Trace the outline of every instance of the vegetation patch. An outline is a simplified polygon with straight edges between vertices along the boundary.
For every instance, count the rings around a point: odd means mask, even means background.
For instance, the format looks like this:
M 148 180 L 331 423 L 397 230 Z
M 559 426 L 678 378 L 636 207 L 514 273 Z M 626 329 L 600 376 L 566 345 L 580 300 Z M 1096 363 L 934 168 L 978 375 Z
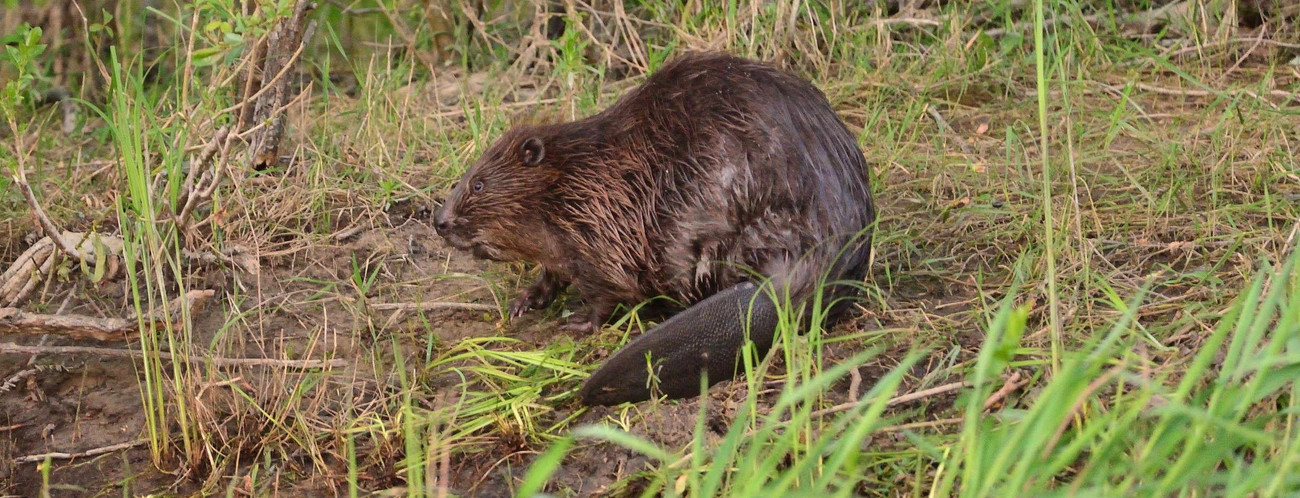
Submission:
M 1296 426 L 1300 317 L 1300 7 L 1275 0 L 734 1 L 213 1 L 45 0 L 5 3 L 0 13 L 0 267 L 0 492 L 17 496 L 190 495 L 673 496 L 1009 496 L 1289 496 L 1300 492 L 1300 429 Z M 868 291 L 844 324 L 783 333 L 774 352 L 699 398 L 596 408 L 579 407 L 573 394 L 602 360 L 660 319 L 635 307 L 589 335 L 560 332 L 574 298 L 508 321 L 508 302 L 535 277 L 532 266 L 482 262 L 443 243 L 429 220 L 453 181 L 514 121 L 576 119 L 603 109 L 671 58 L 687 50 L 720 50 L 775 63 L 815 82 L 857 136 L 870 165 L 880 215 Z

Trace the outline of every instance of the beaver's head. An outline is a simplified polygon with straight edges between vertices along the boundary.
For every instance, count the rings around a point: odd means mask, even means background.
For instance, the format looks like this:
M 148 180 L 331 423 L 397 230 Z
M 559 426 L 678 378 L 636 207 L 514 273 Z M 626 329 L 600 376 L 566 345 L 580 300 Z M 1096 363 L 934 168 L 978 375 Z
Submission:
M 522 126 L 510 129 L 490 147 L 458 180 L 433 218 L 436 232 L 456 248 L 471 251 L 476 257 L 500 261 L 534 259 L 541 243 L 537 230 L 542 229 L 541 212 L 545 195 L 559 176 L 559 171 L 547 156 L 547 135 L 541 127 Z

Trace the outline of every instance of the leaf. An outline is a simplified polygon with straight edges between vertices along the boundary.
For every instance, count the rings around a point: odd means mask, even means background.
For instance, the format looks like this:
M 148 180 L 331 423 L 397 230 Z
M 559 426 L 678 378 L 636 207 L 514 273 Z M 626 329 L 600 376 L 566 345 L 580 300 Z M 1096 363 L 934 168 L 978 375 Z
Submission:
M 92 242 L 94 247 L 95 259 L 94 271 L 92 275 L 92 282 L 99 284 L 104 277 L 107 267 L 107 259 L 108 249 L 99 236 L 93 235 Z
M 219 30 L 223 33 L 229 33 L 231 30 L 231 25 L 227 22 L 218 20 L 207 23 L 204 27 L 204 31 L 214 31 Z
M 223 47 L 209 47 L 196 50 L 192 53 L 192 58 L 194 66 L 208 66 L 214 64 L 218 61 L 219 57 L 223 51 Z

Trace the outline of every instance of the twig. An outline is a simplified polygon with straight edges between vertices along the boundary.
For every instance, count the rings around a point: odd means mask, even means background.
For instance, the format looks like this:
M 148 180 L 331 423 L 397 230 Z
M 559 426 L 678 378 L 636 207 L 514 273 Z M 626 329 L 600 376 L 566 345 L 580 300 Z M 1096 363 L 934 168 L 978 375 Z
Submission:
M 181 359 L 194 363 L 201 364 L 207 361 L 219 366 L 255 366 L 301 368 L 342 368 L 348 365 L 347 361 L 342 359 L 319 360 L 315 359 L 300 360 L 261 358 L 236 358 L 220 357 L 202 352 L 196 355 L 188 355 Z M 140 350 L 80 346 L 29 346 L 10 343 L 0 343 L 0 354 L 88 354 L 101 356 L 142 358 L 145 354 Z M 177 359 L 172 353 L 160 351 L 156 353 L 160 359 L 171 360 Z
M 532 100 L 503 103 L 496 106 L 482 108 L 483 112 L 497 111 L 519 107 L 526 107 L 532 105 L 540 105 L 557 103 L 561 100 L 557 98 L 546 98 L 544 99 L 536 99 Z M 444 118 L 460 116 L 466 114 L 466 109 L 461 108 L 435 113 L 427 115 L 434 118 Z
M 427 311 L 443 309 L 477 311 L 494 311 L 498 309 L 492 305 L 473 303 L 445 302 L 427 302 L 423 303 L 381 303 L 370 305 L 372 309 L 381 311 L 394 310 L 412 311 L 414 310 Z
M 1277 104 L 1263 97 L 1264 95 L 1284 99 L 1295 99 L 1300 98 L 1300 94 L 1283 90 L 1271 90 L 1262 95 L 1253 91 L 1244 89 L 1236 90 L 1205 90 L 1177 89 L 1161 87 L 1144 83 L 1135 83 L 1135 87 L 1142 90 L 1158 94 L 1174 96 L 1195 97 L 1217 97 L 1225 95 L 1245 95 L 1277 108 Z
M 2 384 L 0 384 L 0 393 L 11 391 L 21 382 L 40 373 L 51 372 L 69 372 L 73 369 L 60 365 L 40 365 L 20 371 L 13 375 Z M 37 358 L 33 354 L 32 359 Z
M 1184 0 L 1171 3 L 1161 7 L 1124 16 L 1124 22 L 1149 23 L 1168 16 L 1172 16 L 1175 10 L 1185 8 L 1188 2 Z M 1000 28 L 984 31 L 987 36 L 994 37 L 1002 36 L 1010 32 L 1019 32 L 1033 27 L 1033 22 L 1019 22 L 1008 28 Z M 1111 16 L 1098 14 L 1080 17 L 1081 21 L 1091 24 Z M 1055 17 L 1043 20 L 1044 28 L 1052 27 L 1063 21 L 1064 17 Z
M 902 18 L 893 17 L 877 19 L 872 21 L 866 25 L 877 27 L 898 24 L 912 26 L 941 26 L 942 22 L 932 19 L 924 18 L 904 17 Z
M 1014 371 L 1001 388 L 987 399 L 984 404 L 984 411 L 988 410 L 1001 401 L 1012 392 L 1028 383 L 1028 379 L 1021 380 L 1021 373 L 1018 371 Z
M 394 14 L 385 4 L 385 2 L 378 2 L 380 10 L 388 20 L 390 24 L 407 45 L 407 49 L 419 59 L 432 74 L 435 70 L 435 64 L 424 51 L 418 48 L 416 40 L 408 30 L 404 23 L 400 22 Z
M 856 368 L 849 370 L 851 381 L 850 379 L 849 393 L 850 399 L 859 399 L 860 395 L 861 375 Z
M 15 459 L 15 463 L 19 464 L 40 462 L 49 459 L 54 459 L 65 460 L 84 457 L 88 457 L 128 449 L 145 444 L 149 441 L 144 439 L 97 448 L 78 453 L 71 453 L 55 452 L 25 456 Z
M 1222 73 L 1221 79 L 1226 80 L 1229 75 L 1237 70 L 1255 51 L 1263 41 L 1265 29 L 1261 26 L 1257 37 L 1254 42 L 1247 51 L 1238 58 L 1235 63 Z
M 229 127 L 223 126 L 214 134 L 212 138 L 192 164 L 184 184 L 185 194 L 185 203 L 176 218 L 176 223 L 179 229 L 184 233 L 189 218 L 197 205 L 210 199 L 220 181 L 221 164 L 215 165 L 211 170 L 211 175 L 206 170 L 201 175 L 198 171 L 205 170 L 219 149 L 223 150 L 223 155 L 228 142 L 227 138 L 230 131 Z M 194 179 L 196 174 L 200 175 L 196 183 Z M 206 186 L 203 180 L 207 180 Z
M 1252 43 L 1253 44 L 1258 43 L 1277 47 L 1295 49 L 1300 49 L 1300 43 L 1291 43 L 1262 38 L 1246 38 L 1242 37 L 1222 41 L 1203 43 L 1181 48 L 1168 53 L 1165 57 L 1170 58 L 1178 57 L 1186 54 L 1218 46 L 1232 44 Z
M 337 242 L 340 242 L 349 238 L 365 230 L 367 226 L 360 223 L 339 231 L 330 237 Z
M 898 396 L 890 399 L 885 406 L 889 407 L 908 402 L 953 391 L 970 386 L 970 382 L 960 381 L 916 392 Z M 817 417 L 835 413 L 851 409 L 861 404 L 870 401 L 866 399 L 856 400 L 813 412 L 810 417 Z
M 879 432 L 894 432 L 913 429 L 936 427 L 944 425 L 961 424 L 965 419 L 961 417 L 954 418 L 949 418 L 923 422 L 917 422 L 883 427 L 879 429 Z
M 20 161 L 12 180 L 18 185 L 31 209 L 38 219 L 40 225 L 46 236 L 50 238 L 61 251 L 71 257 L 81 260 L 85 259 L 82 253 L 64 241 L 59 235 L 63 233 L 47 215 L 41 207 L 25 175 L 25 169 Z
M 971 157 L 973 154 L 968 145 L 966 144 L 934 106 L 926 104 L 927 111 L 938 124 L 942 130 L 948 133 L 959 146 L 964 154 Z

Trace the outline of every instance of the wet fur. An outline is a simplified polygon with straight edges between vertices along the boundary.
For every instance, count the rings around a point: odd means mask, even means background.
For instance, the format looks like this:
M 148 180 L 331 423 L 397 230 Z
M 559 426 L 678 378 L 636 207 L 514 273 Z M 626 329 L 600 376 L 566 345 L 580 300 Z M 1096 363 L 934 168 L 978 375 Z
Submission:
M 590 310 L 575 321 L 589 328 L 603 323 L 617 304 L 634 304 L 662 295 L 688 305 L 761 273 L 797 299 L 807 298 L 822 279 L 861 280 L 867 270 L 875 212 L 866 165 L 856 141 L 819 90 L 804 80 L 766 64 L 721 54 L 697 53 L 677 57 L 603 112 L 573 122 L 515 126 L 504 134 L 461 178 L 436 216 L 446 229 L 438 231 L 455 245 L 491 259 L 534 261 L 544 269 L 540 280 L 512 305 L 512 315 L 549 303 L 566 283 L 574 285 Z M 542 144 L 540 158 L 526 150 L 525 143 Z M 853 290 L 842 286 L 831 295 L 845 295 Z

